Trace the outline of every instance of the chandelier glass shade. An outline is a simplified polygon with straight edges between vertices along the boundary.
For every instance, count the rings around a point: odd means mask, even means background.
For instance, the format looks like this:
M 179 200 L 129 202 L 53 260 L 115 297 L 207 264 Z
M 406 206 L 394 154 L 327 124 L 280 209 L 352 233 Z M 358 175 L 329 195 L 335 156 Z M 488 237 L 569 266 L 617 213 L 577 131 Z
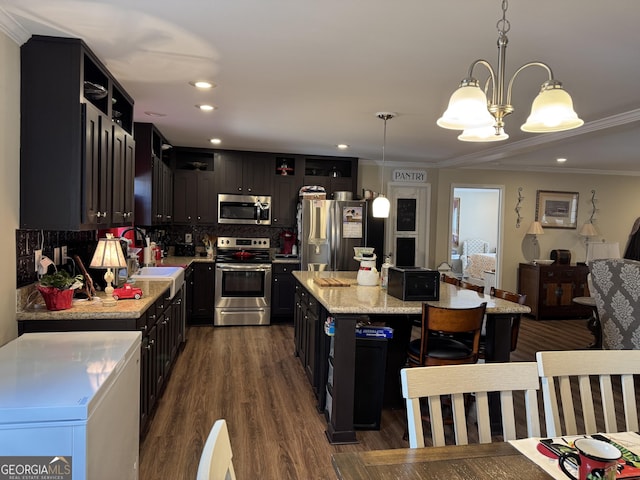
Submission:
M 504 132 L 504 117 L 513 112 L 514 108 L 511 104 L 511 98 L 513 82 L 519 73 L 526 68 L 537 65 L 548 72 L 548 80 L 542 84 L 540 92 L 533 102 L 530 115 L 520 129 L 526 132 L 542 133 L 563 131 L 579 127 L 584 123 L 574 111 L 572 97 L 562 88 L 562 83 L 556 80 L 550 67 L 543 62 L 529 62 L 518 68 L 507 84 L 505 76 L 507 37 L 510 25 L 506 18 L 507 0 L 502 0 L 502 19 L 498 21 L 498 66 L 496 71 L 486 60 L 475 60 L 469 68 L 468 76 L 462 80 L 457 90 L 451 95 L 447 109 L 436 122 L 438 126 L 448 129 L 464 130 L 458 139 L 462 141 L 473 141 L 480 142 L 506 140 L 509 136 Z M 490 73 L 484 90 L 481 89 L 478 80 L 472 76 L 475 65 L 483 65 Z M 483 131 L 474 131 L 481 128 L 492 129 Z

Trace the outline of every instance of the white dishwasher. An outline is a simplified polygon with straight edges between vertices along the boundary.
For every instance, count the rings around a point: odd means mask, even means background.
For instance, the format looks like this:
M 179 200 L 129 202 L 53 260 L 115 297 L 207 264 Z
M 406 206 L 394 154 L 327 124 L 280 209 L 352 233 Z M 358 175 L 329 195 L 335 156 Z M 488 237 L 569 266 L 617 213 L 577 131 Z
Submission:
M 0 348 L 0 471 L 12 478 L 84 480 L 138 479 L 140 366 L 141 332 L 65 332 L 61 333 L 27 333 Z

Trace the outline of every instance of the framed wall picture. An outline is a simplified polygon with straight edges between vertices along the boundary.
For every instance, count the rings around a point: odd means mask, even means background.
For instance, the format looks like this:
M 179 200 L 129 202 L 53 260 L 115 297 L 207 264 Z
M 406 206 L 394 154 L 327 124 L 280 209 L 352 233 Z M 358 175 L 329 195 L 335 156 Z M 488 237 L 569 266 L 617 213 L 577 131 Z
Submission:
M 536 200 L 536 211 L 535 220 L 540 222 L 543 228 L 558 228 L 577 229 L 578 192 L 567 192 L 538 190 Z

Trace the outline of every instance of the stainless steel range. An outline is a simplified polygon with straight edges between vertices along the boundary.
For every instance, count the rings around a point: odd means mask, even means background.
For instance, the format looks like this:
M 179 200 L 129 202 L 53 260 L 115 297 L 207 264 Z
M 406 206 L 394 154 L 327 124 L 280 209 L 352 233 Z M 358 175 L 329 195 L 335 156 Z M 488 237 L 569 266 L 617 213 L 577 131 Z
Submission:
M 215 302 L 214 325 L 219 326 L 242 325 L 266 325 L 270 324 L 271 302 L 271 267 L 270 240 L 266 238 L 247 238 L 219 237 L 217 241 L 217 249 L 215 261 Z

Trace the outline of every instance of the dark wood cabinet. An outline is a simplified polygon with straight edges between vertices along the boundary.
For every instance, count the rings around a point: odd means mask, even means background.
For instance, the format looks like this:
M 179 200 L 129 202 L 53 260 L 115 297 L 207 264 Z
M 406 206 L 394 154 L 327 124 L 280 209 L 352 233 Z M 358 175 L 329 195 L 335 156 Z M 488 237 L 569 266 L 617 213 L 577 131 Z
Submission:
M 273 178 L 272 209 L 272 226 L 287 227 L 296 227 L 296 207 L 298 202 L 299 190 L 304 185 L 303 164 L 303 159 L 295 156 L 283 156 L 277 155 L 273 160 L 271 174 Z
M 527 295 L 526 303 L 531 309 L 530 315 L 537 319 L 589 318 L 592 312 L 591 308 L 573 303 L 573 298 L 588 295 L 587 279 L 588 269 L 587 265 L 537 265 L 520 263 L 518 273 L 518 292 Z
M 133 218 L 127 214 L 133 210 L 133 180 L 129 173 L 129 165 L 134 147 L 133 136 L 133 101 L 85 44 L 79 39 L 33 36 L 21 47 L 21 229 L 84 230 L 131 224 Z
M 173 210 L 173 173 L 171 169 L 168 149 L 169 143 L 157 127 L 150 123 L 137 122 L 134 127 L 136 144 L 135 153 L 135 224 L 149 226 L 167 224 L 172 220 Z
M 263 154 L 252 152 L 230 151 L 216 151 L 214 157 L 214 170 L 216 174 L 216 189 L 217 193 L 252 195 L 272 195 L 272 180 L 273 174 L 271 169 L 270 156 Z
M 215 184 L 215 173 L 211 171 L 185 170 L 176 170 L 174 174 L 174 199 L 173 203 L 174 209 L 174 223 L 202 224 L 212 224 L 216 223 L 217 215 L 217 196 Z
M 193 271 L 192 276 L 193 286 L 191 302 L 191 324 L 202 324 L 213 325 L 214 318 L 214 293 L 215 271 L 213 262 L 194 262 L 192 265 Z
M 282 263 L 274 262 L 272 265 L 272 290 L 271 313 L 272 317 L 279 317 L 284 320 L 290 320 L 293 318 L 295 306 L 295 287 L 296 281 L 292 274 L 293 270 L 300 270 L 300 265 L 296 263 Z
M 357 182 L 358 162 L 357 158 L 318 157 L 308 158 L 305 159 L 304 174 L 304 185 L 319 185 L 325 188 L 327 195 L 327 199 L 332 199 L 335 192 L 340 191 L 347 191 L 352 192 L 356 197 L 357 191 Z

